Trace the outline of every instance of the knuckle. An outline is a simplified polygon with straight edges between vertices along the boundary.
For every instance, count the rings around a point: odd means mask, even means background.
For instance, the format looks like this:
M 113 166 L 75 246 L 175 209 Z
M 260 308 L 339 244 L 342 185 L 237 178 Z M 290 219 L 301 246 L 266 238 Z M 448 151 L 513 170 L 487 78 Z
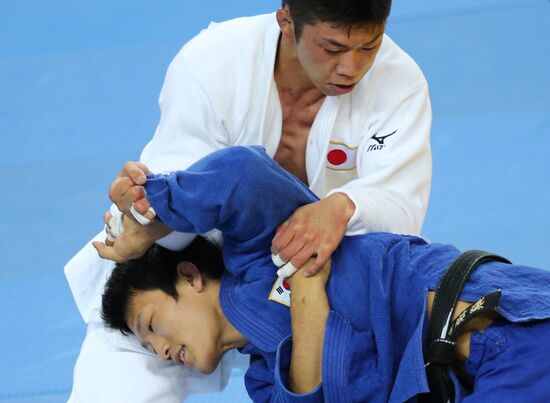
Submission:
M 128 161 L 124 164 L 124 168 L 127 169 L 133 169 L 135 167 L 136 163 L 135 161 Z
M 123 166 L 122 174 L 127 174 L 130 170 L 131 172 L 133 162 L 131 161 L 127 161 Z

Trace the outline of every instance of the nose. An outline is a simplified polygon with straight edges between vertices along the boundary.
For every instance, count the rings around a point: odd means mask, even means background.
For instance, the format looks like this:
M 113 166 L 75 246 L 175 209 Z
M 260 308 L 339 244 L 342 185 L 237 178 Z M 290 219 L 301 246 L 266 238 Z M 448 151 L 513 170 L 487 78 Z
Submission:
M 167 340 L 163 338 L 158 337 L 153 340 L 151 340 L 151 343 L 156 353 L 161 359 L 165 360 L 169 360 L 171 359 L 170 352 L 170 344 Z
M 338 60 L 335 71 L 337 75 L 342 76 L 353 78 L 358 75 L 361 67 L 361 55 L 359 51 L 354 49 L 355 50 L 350 50 L 341 54 Z

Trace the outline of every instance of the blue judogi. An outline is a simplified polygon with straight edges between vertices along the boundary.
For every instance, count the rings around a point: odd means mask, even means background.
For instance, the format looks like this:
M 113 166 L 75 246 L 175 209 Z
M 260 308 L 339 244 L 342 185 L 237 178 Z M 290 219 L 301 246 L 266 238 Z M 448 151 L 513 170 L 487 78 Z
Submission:
M 146 186 L 148 198 L 161 220 L 174 229 L 183 232 L 204 233 L 216 227 L 224 234 L 223 254 L 227 270 L 222 279 L 220 294 L 221 307 L 228 319 L 250 342 L 242 351 L 251 355 L 251 364 L 246 376 L 246 386 L 254 401 L 299 402 L 402 402 L 428 390 L 422 353 L 426 316 L 427 291 L 435 289 L 443 271 L 460 254 L 457 249 L 449 245 L 429 244 L 417 237 L 378 233 L 345 238 L 332 257 L 332 271 L 326 287 L 331 309 L 327 320 L 322 368 L 322 384 L 308 395 L 295 395 L 287 389 L 291 346 L 290 311 L 287 307 L 268 298 L 276 280 L 276 269 L 271 261 L 270 246 L 276 228 L 300 206 L 318 200 L 310 190 L 266 155 L 261 147 L 232 147 L 211 154 L 186 170 L 167 175 L 150 176 Z M 492 291 L 502 290 L 499 313 L 511 323 L 550 318 L 550 273 L 534 268 L 492 262 L 481 265 L 473 275 L 461 295 L 461 299 L 472 302 Z

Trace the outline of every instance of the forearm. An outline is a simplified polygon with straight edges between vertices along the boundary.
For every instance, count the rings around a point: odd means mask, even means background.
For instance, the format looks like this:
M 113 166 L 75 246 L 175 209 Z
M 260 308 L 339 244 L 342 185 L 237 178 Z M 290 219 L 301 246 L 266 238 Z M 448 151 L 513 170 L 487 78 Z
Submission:
M 277 225 L 289 216 L 297 207 L 316 200 L 315 196 L 292 176 L 284 171 L 258 147 L 232 147 L 213 153 L 194 164 L 185 171 L 176 172 L 168 176 L 160 175 L 150 177 L 145 185 L 148 199 L 162 221 L 173 229 L 183 232 L 203 233 L 215 228 L 221 230 L 226 240 L 240 245 L 252 239 L 266 238 L 266 243 L 269 242 Z M 263 245 L 255 243 L 255 248 L 259 248 Z
M 314 278 L 302 280 L 305 284 L 300 284 L 300 287 L 292 286 L 291 318 L 292 328 L 292 350 L 289 377 L 289 389 L 295 393 L 302 394 L 310 392 L 322 382 L 322 361 L 326 321 L 330 309 L 324 285 L 319 282 Z

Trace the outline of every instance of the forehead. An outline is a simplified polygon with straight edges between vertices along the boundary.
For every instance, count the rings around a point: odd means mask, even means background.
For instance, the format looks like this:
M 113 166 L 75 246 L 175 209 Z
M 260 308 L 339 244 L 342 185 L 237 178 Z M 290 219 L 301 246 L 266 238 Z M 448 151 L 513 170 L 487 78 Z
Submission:
M 384 32 L 385 26 L 383 25 L 347 26 L 343 26 L 327 21 L 304 25 L 303 34 L 308 35 L 314 39 L 329 39 L 343 42 L 361 42 L 366 44 L 375 40 Z

